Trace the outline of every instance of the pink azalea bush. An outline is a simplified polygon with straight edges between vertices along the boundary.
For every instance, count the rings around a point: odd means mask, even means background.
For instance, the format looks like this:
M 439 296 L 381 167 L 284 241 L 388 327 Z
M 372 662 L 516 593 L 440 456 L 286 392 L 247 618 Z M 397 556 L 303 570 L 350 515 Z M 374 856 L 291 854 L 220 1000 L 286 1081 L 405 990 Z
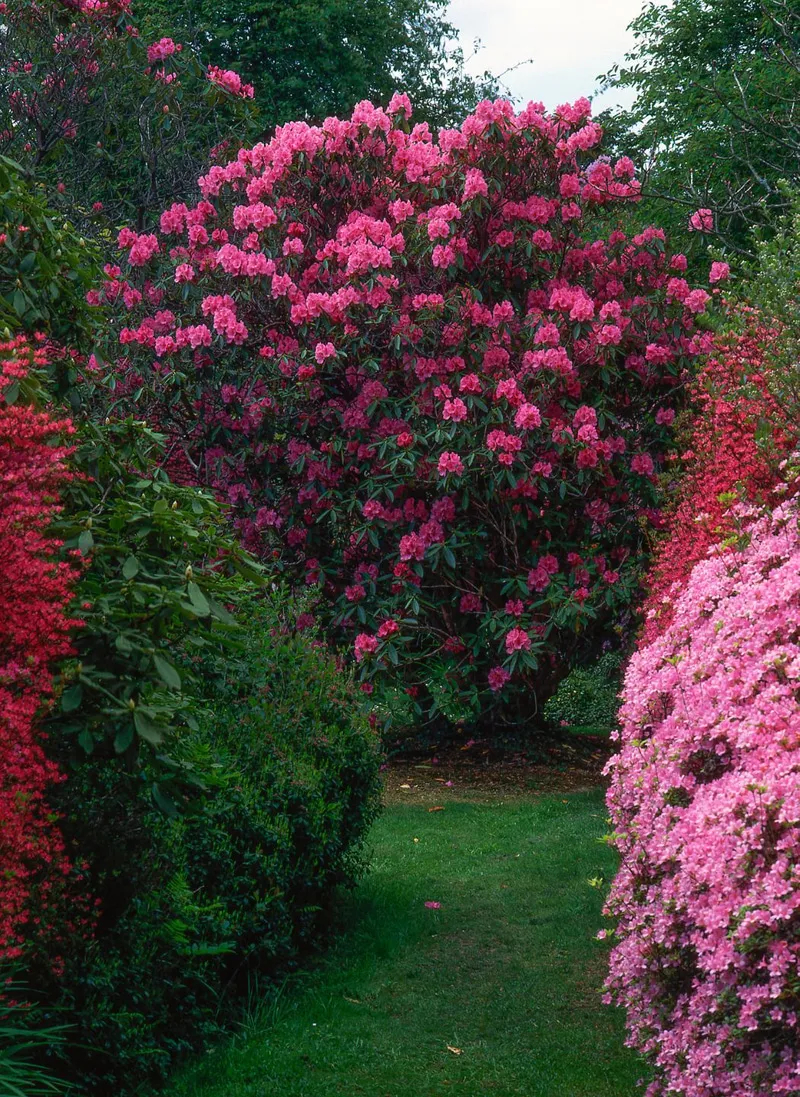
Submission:
M 674 614 L 665 631 L 634 654 L 626 674 L 621 712 L 622 748 L 609 765 L 611 784 L 608 800 L 622 863 L 607 908 L 618 921 L 608 985 L 610 997 L 627 1008 L 631 1044 L 650 1057 L 657 1071 L 648 1092 L 653 1097 L 748 1097 L 800 1093 L 800 707 L 797 702 L 800 673 L 800 535 L 796 502 L 789 501 L 742 529 L 696 564 L 674 604 Z
M 420 710 L 433 706 L 432 681 L 475 712 L 484 696 L 547 694 L 577 648 L 597 642 L 622 620 L 636 594 L 648 525 L 657 519 L 656 477 L 670 442 L 676 395 L 697 345 L 695 323 L 710 297 L 685 281 L 686 259 L 669 253 L 662 232 L 652 228 L 632 237 L 608 225 L 640 194 L 631 161 L 597 155 L 602 134 L 585 99 L 547 114 L 539 103 L 518 113 L 504 100 L 482 103 L 460 128 L 431 133 L 426 124 L 412 125 L 409 98 L 397 94 L 386 110 L 361 102 L 348 121 L 330 117 L 320 127 L 295 122 L 201 178 L 201 201 L 164 210 L 158 234 L 120 233 L 121 259 L 96 297 L 118 307 L 118 395 L 136 393 L 137 403 L 171 438 L 173 474 L 208 483 L 232 506 L 245 545 L 276 557 L 300 581 L 317 588 L 326 625 L 349 644 L 365 678 L 395 678 Z

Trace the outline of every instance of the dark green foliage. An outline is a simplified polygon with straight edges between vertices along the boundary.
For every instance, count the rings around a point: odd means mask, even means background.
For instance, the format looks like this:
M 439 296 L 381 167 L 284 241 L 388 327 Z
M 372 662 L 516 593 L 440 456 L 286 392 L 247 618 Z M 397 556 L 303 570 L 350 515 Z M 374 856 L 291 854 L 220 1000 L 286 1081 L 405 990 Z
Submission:
M 207 788 L 185 804 L 180 817 L 157 810 L 149 796 L 151 762 L 134 772 L 88 759 L 60 791 L 67 838 L 88 858 L 90 885 L 102 902 L 96 940 L 67 957 L 64 1001 L 78 1028 L 70 1053 L 71 1067 L 93 1094 L 152 1092 L 178 1055 L 202 1044 L 235 1015 L 250 972 L 272 975 L 291 967 L 318 930 L 321 912 L 335 887 L 352 883 L 361 871 L 360 844 L 377 810 L 378 758 L 376 739 L 357 714 L 351 685 L 323 649 L 283 630 L 277 608 L 263 601 L 240 608 L 249 621 L 237 657 L 220 648 L 218 661 L 206 657 L 202 668 L 206 697 L 196 699 L 197 724 L 180 735 L 180 753 L 207 777 Z M 183 667 L 193 659 L 188 646 L 182 656 Z
M 49 1051 L 63 1042 L 64 1034 L 61 1027 L 44 1022 L 41 1008 L 34 1004 L 25 988 L 4 970 L 3 975 L 3 999 L 0 1005 L 0 1094 L 4 1097 L 56 1097 L 67 1092 L 67 1088 L 41 1061 Z
M 562 681 L 556 692 L 544 705 L 544 714 L 548 721 L 559 726 L 582 727 L 608 731 L 615 725 L 619 702 L 623 656 L 617 652 L 609 652 L 590 666 L 576 668 Z
M 750 251 L 749 227 L 768 222 L 787 205 L 778 184 L 781 179 L 797 180 L 800 160 L 800 120 L 796 107 L 800 91 L 800 12 L 793 0 L 677 0 L 673 3 L 649 3 L 632 25 L 636 42 L 633 51 L 606 76 L 606 85 L 636 91 L 636 101 L 630 112 L 605 117 L 618 146 L 629 152 L 640 165 L 652 164 L 644 193 L 669 199 L 645 203 L 643 216 L 657 216 L 673 238 L 685 228 L 688 216 L 696 207 L 710 207 L 717 213 L 717 230 L 725 244 L 735 251 Z
M 97 426 L 84 422 L 73 460 L 79 474 L 64 499 L 64 514 L 55 527 L 67 550 L 79 552 L 87 561 L 78 587 L 76 613 L 84 623 L 75 636 L 76 658 L 62 668 L 60 707 L 53 720 L 53 748 L 62 763 L 81 762 L 88 756 L 136 772 L 145 763 L 153 779 L 152 794 L 163 810 L 172 811 L 191 788 L 206 782 L 193 760 L 185 754 L 183 735 L 196 721 L 192 714 L 193 668 L 210 652 L 224 646 L 236 623 L 224 604 L 240 595 L 247 581 L 261 581 L 259 568 L 227 533 L 219 506 L 207 494 L 172 484 L 158 466 L 164 455 L 157 437 L 142 424 L 130 420 Z M 174 650 L 178 645 L 193 656 L 185 670 L 176 668 Z
M 77 232 L 71 223 L 47 204 L 43 186 L 28 179 L 20 165 L 4 156 L 0 156 L 0 235 L 5 238 L 0 243 L 0 328 L 32 334 L 41 332 L 74 346 L 86 342 L 92 327 L 92 312 L 85 300 L 86 291 L 98 283 L 99 263 L 97 253 Z
M 206 62 L 231 67 L 253 85 L 266 126 L 298 119 L 320 121 L 333 114 L 348 116 L 356 102 L 367 98 L 385 105 L 396 89 L 410 93 L 417 118 L 436 124 L 459 123 L 480 99 L 497 91 L 496 81 L 487 74 L 475 81 L 464 72 L 464 56 L 456 44 L 456 30 L 446 18 L 447 0 L 194 0 L 137 0 L 137 19 L 145 15 L 148 26 L 174 27 L 177 36 L 192 36 Z
M 38 183 L 47 183 L 51 200 L 87 233 L 101 238 L 107 249 L 114 229 L 123 223 L 149 227 L 163 207 L 192 193 L 216 146 L 224 141 L 223 155 L 233 155 L 245 139 L 251 144 L 262 131 L 252 101 L 228 94 L 207 79 L 207 71 L 188 47 L 165 61 L 150 63 L 146 49 L 167 30 L 151 25 L 137 33 L 130 28 L 139 16 L 135 2 L 129 15 L 113 7 L 80 13 L 79 5 L 61 0 L 22 0 L 7 7 L 0 42 L 0 149 L 15 157 Z

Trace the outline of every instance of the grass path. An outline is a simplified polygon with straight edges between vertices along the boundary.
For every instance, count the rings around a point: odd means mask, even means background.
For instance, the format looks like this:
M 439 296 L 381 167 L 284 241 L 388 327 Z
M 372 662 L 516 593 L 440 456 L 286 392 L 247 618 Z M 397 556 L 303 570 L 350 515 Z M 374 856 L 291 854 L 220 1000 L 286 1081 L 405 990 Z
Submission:
M 613 871 L 612 855 L 600 841 L 606 818 L 600 790 L 529 797 L 447 796 L 440 811 L 425 803 L 391 803 L 373 832 L 373 870 L 343 911 L 345 931 L 320 968 L 283 992 L 277 1004 L 263 1010 L 243 1035 L 208 1054 L 176 1080 L 166 1097 L 605 1097 L 633 1097 L 642 1066 L 623 1048 L 622 1017 L 598 1001 L 606 954 L 594 936 L 600 924 L 600 896 L 587 879 Z M 439 910 L 425 908 L 426 900 L 442 903 Z

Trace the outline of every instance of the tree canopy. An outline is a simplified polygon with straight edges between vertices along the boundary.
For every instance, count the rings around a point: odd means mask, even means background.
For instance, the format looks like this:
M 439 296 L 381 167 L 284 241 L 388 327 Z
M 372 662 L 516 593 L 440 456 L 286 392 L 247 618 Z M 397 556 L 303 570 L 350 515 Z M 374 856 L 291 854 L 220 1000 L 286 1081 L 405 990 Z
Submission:
M 176 35 L 191 36 L 207 61 L 231 66 L 253 85 L 266 124 L 277 124 L 296 119 L 319 121 L 332 114 L 346 116 L 360 99 L 386 103 L 396 89 L 410 92 L 418 117 L 435 125 L 460 121 L 479 99 L 496 92 L 496 81 L 487 74 L 475 80 L 466 73 L 456 30 L 446 17 L 447 0 L 138 0 L 137 21 L 150 23 L 161 32 L 168 26 Z
M 787 199 L 778 184 L 780 180 L 797 181 L 800 158 L 800 122 L 796 107 L 800 94 L 800 12 L 793 0 L 677 0 L 669 5 L 660 1 L 649 3 L 631 26 L 635 36 L 635 48 L 605 76 L 606 87 L 635 90 L 636 98 L 630 111 L 602 119 L 637 163 L 650 163 L 648 192 L 668 196 L 676 203 L 675 221 L 684 222 L 691 210 L 699 206 L 715 210 L 716 230 L 731 248 L 746 250 L 749 228 L 783 211 Z

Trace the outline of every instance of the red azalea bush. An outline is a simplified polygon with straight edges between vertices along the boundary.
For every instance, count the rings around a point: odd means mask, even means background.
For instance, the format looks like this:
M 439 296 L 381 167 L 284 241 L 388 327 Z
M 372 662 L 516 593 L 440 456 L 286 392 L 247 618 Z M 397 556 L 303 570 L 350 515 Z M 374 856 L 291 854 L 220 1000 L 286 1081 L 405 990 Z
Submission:
M 173 465 L 213 486 L 234 506 L 245 545 L 279 554 L 289 572 L 320 589 L 325 622 L 346 635 L 367 680 L 394 674 L 421 711 L 448 696 L 474 713 L 483 693 L 548 694 L 575 650 L 597 641 L 626 614 L 638 589 L 642 553 L 658 502 L 654 478 L 669 446 L 675 399 L 696 344 L 692 333 L 709 295 L 684 281 L 685 257 L 669 254 L 661 231 L 652 228 L 632 238 L 602 226 L 639 196 L 632 162 L 597 156 L 602 133 L 584 99 L 548 115 L 535 103 L 517 115 L 507 101 L 483 102 L 459 129 L 431 134 L 426 125 L 409 126 L 409 99 L 397 95 L 386 111 L 362 102 L 348 121 L 331 118 L 318 127 L 295 123 L 201 179 L 203 199 L 191 208 L 176 203 L 162 215 L 160 234 L 120 233 L 127 269 L 110 267 L 99 295 L 122 309 L 120 395 L 133 394 L 172 439 Z
M 789 408 L 775 395 L 777 367 L 770 352 L 779 334 L 753 310 L 740 307 L 736 311 L 746 317 L 741 332 L 728 332 L 716 337 L 710 353 L 690 385 L 689 398 L 694 418 L 686 439 L 687 448 L 682 457 L 684 465 L 677 488 L 678 502 L 668 521 L 668 533 L 656 551 L 646 604 L 645 639 L 651 639 L 672 620 L 673 600 L 695 564 L 706 557 L 710 549 L 735 530 L 735 519 L 730 509 L 733 498 L 763 502 L 779 478 L 779 464 L 792 449 L 796 433 Z
M 800 1093 L 800 868 L 800 626 L 800 535 L 796 502 L 788 502 L 698 563 L 675 598 L 671 623 L 633 656 L 626 675 L 621 713 L 622 751 L 610 764 L 611 784 L 608 800 L 622 862 L 607 908 L 619 921 L 608 986 L 614 1000 L 627 1007 L 631 1045 L 648 1055 L 657 1068 L 650 1097 L 748 1097 Z
M 77 571 L 71 564 L 56 561 L 60 543 L 47 535 L 47 528 L 58 510 L 58 492 L 71 475 L 65 462 L 69 451 L 58 440 L 73 431 L 69 421 L 60 421 L 17 401 L 21 387 L 27 383 L 31 367 L 44 365 L 45 349 L 32 350 L 23 336 L 0 345 L 0 619 L 0 898 L 0 964 L 24 958 L 56 966 L 58 945 L 74 932 L 86 913 L 71 887 L 74 870 L 48 803 L 48 788 L 63 777 L 44 752 L 36 723 L 52 697 L 52 664 L 70 653 L 69 632 L 74 623 L 66 612 Z

